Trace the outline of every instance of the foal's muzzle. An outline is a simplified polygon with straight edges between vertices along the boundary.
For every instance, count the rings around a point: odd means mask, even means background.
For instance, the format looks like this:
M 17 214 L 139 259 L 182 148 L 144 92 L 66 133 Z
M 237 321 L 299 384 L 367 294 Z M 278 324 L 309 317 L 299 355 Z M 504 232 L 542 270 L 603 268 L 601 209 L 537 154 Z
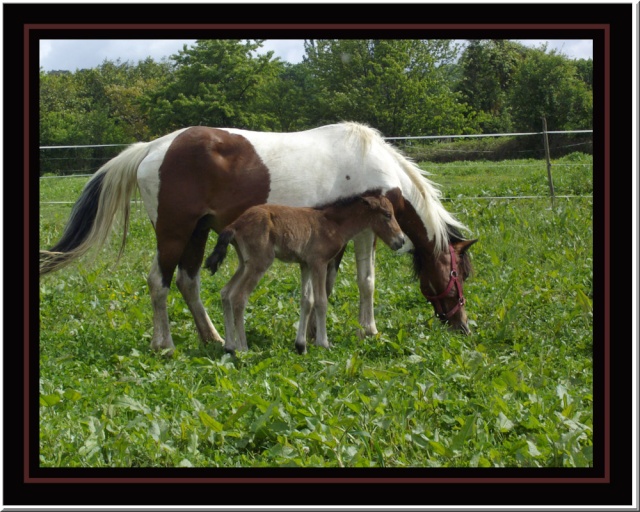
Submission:
M 401 235 L 397 237 L 392 241 L 391 248 L 394 250 L 398 250 L 403 247 L 405 243 L 405 239 L 404 235 Z

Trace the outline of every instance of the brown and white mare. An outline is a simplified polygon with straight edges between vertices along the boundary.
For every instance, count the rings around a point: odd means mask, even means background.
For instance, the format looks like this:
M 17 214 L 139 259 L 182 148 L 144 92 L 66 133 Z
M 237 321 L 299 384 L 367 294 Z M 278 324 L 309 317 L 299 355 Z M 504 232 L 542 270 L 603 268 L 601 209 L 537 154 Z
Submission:
M 392 203 L 397 221 L 411 243 L 414 267 L 422 294 L 433 303 L 440 318 L 454 329 L 469 333 L 462 284 L 472 269 L 467 250 L 477 240 L 465 240 L 461 233 L 468 229 L 442 206 L 440 191 L 416 165 L 385 141 L 375 129 L 351 122 L 329 125 L 301 132 L 275 133 L 199 126 L 184 128 L 150 142 L 134 144 L 101 167 L 86 185 L 73 208 L 61 239 L 51 249 L 40 252 L 40 275 L 55 271 L 105 243 L 118 213 L 124 216 L 122 248 L 126 239 L 130 199 L 137 186 L 156 234 L 157 250 L 148 279 L 153 310 L 152 349 L 174 350 L 167 310 L 167 295 L 177 267 L 177 285 L 192 314 L 201 340 L 222 340 L 203 306 L 200 296 L 200 271 L 209 230 L 219 232 L 251 206 L 265 203 L 312 207 L 378 188 Z M 359 321 L 364 335 L 377 334 L 373 311 L 375 236 L 371 230 L 365 230 L 354 238 L 360 303 Z M 327 270 L 327 291 L 331 291 L 340 260 L 340 254 Z
M 327 299 L 326 283 L 328 266 L 352 238 L 366 229 L 370 230 L 393 250 L 399 250 L 404 244 L 405 238 L 393 214 L 393 204 L 385 197 L 373 192 L 342 199 L 324 207 L 304 208 L 269 204 L 252 206 L 221 232 L 213 252 L 207 259 L 204 266 L 214 274 L 226 256 L 228 245 L 233 243 L 238 256 L 238 269 L 221 291 L 225 328 L 225 351 L 233 353 L 237 350 L 244 351 L 248 349 L 244 325 L 244 312 L 250 295 L 276 258 L 282 261 L 299 264 L 301 272 L 301 294 L 300 317 L 295 344 L 298 354 L 306 353 L 308 321 L 311 311 L 315 309 L 315 344 L 326 348 L 330 347 L 326 329 Z

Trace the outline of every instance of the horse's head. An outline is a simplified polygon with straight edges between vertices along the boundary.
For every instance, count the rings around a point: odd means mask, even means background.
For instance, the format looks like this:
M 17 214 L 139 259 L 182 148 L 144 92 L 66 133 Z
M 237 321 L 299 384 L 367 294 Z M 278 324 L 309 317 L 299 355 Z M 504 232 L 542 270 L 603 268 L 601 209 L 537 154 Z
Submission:
M 384 196 L 362 196 L 362 201 L 368 205 L 367 214 L 369 218 L 371 228 L 377 237 L 378 237 L 392 249 L 397 250 L 401 248 L 405 242 L 405 237 L 403 232 L 400 227 L 394 214 L 394 209 L 392 203 Z
M 458 330 L 470 335 L 465 308 L 466 300 L 463 293 L 463 283 L 471 273 L 472 269 L 470 260 L 467 251 L 478 239 L 450 242 L 448 250 L 441 253 L 434 258 L 432 268 L 423 268 L 419 275 L 422 294 L 433 304 L 437 316 L 441 321 L 447 323 L 452 330 Z

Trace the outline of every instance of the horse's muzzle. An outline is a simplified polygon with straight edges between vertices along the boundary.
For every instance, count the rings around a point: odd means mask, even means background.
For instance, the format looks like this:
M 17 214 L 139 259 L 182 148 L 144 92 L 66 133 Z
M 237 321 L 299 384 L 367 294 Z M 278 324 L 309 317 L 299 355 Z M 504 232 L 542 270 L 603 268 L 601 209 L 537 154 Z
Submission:
M 472 333 L 471 332 L 466 322 L 460 322 L 454 324 L 450 323 L 449 325 L 449 329 L 465 335 L 469 335 Z

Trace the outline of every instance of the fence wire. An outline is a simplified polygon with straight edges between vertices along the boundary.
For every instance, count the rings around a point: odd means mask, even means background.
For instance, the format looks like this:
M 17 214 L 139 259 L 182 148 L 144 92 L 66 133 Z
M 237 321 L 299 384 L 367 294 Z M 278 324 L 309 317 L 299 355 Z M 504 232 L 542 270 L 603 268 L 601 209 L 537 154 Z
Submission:
M 131 144 L 101 144 L 91 145 L 41 146 L 40 173 L 40 180 L 68 178 L 89 178 L 105 163 L 118 154 L 122 149 Z M 453 135 L 431 136 L 384 137 L 395 144 L 404 142 L 407 149 L 416 149 L 415 143 L 422 140 L 434 145 L 433 141 L 469 138 L 509 137 L 543 135 L 544 131 L 527 133 Z M 436 142 L 438 153 L 465 155 L 485 155 L 496 154 L 497 150 L 447 148 L 439 147 L 446 143 Z M 466 160 L 467 163 L 441 162 L 443 163 L 422 161 L 421 168 L 430 173 L 444 166 L 448 168 L 468 168 L 471 163 L 477 163 L 477 160 Z M 527 195 L 529 196 L 484 196 L 456 198 L 443 198 L 443 200 L 481 200 L 548 199 L 548 196 Z M 487 160 L 483 158 L 481 162 L 492 167 L 505 168 L 544 168 L 544 162 L 537 162 L 516 164 Z M 571 148 L 578 148 L 592 145 L 592 140 L 554 146 L 554 150 L 561 153 Z M 512 150 L 511 153 L 533 153 L 540 155 L 539 159 L 544 160 L 545 148 L 534 148 L 521 150 Z M 546 134 L 592 134 L 593 130 L 574 130 L 572 131 L 550 131 Z M 552 163 L 553 167 L 589 166 L 593 164 L 575 162 L 577 163 Z M 76 201 L 42 201 L 40 205 L 72 205 Z M 588 198 L 593 196 L 569 195 L 554 195 L 554 197 L 567 199 L 582 197 Z M 53 151 L 60 151 L 67 156 L 43 156 Z M 102 152 L 104 156 L 96 156 L 95 151 Z M 59 165 L 63 162 L 68 162 L 69 166 Z

